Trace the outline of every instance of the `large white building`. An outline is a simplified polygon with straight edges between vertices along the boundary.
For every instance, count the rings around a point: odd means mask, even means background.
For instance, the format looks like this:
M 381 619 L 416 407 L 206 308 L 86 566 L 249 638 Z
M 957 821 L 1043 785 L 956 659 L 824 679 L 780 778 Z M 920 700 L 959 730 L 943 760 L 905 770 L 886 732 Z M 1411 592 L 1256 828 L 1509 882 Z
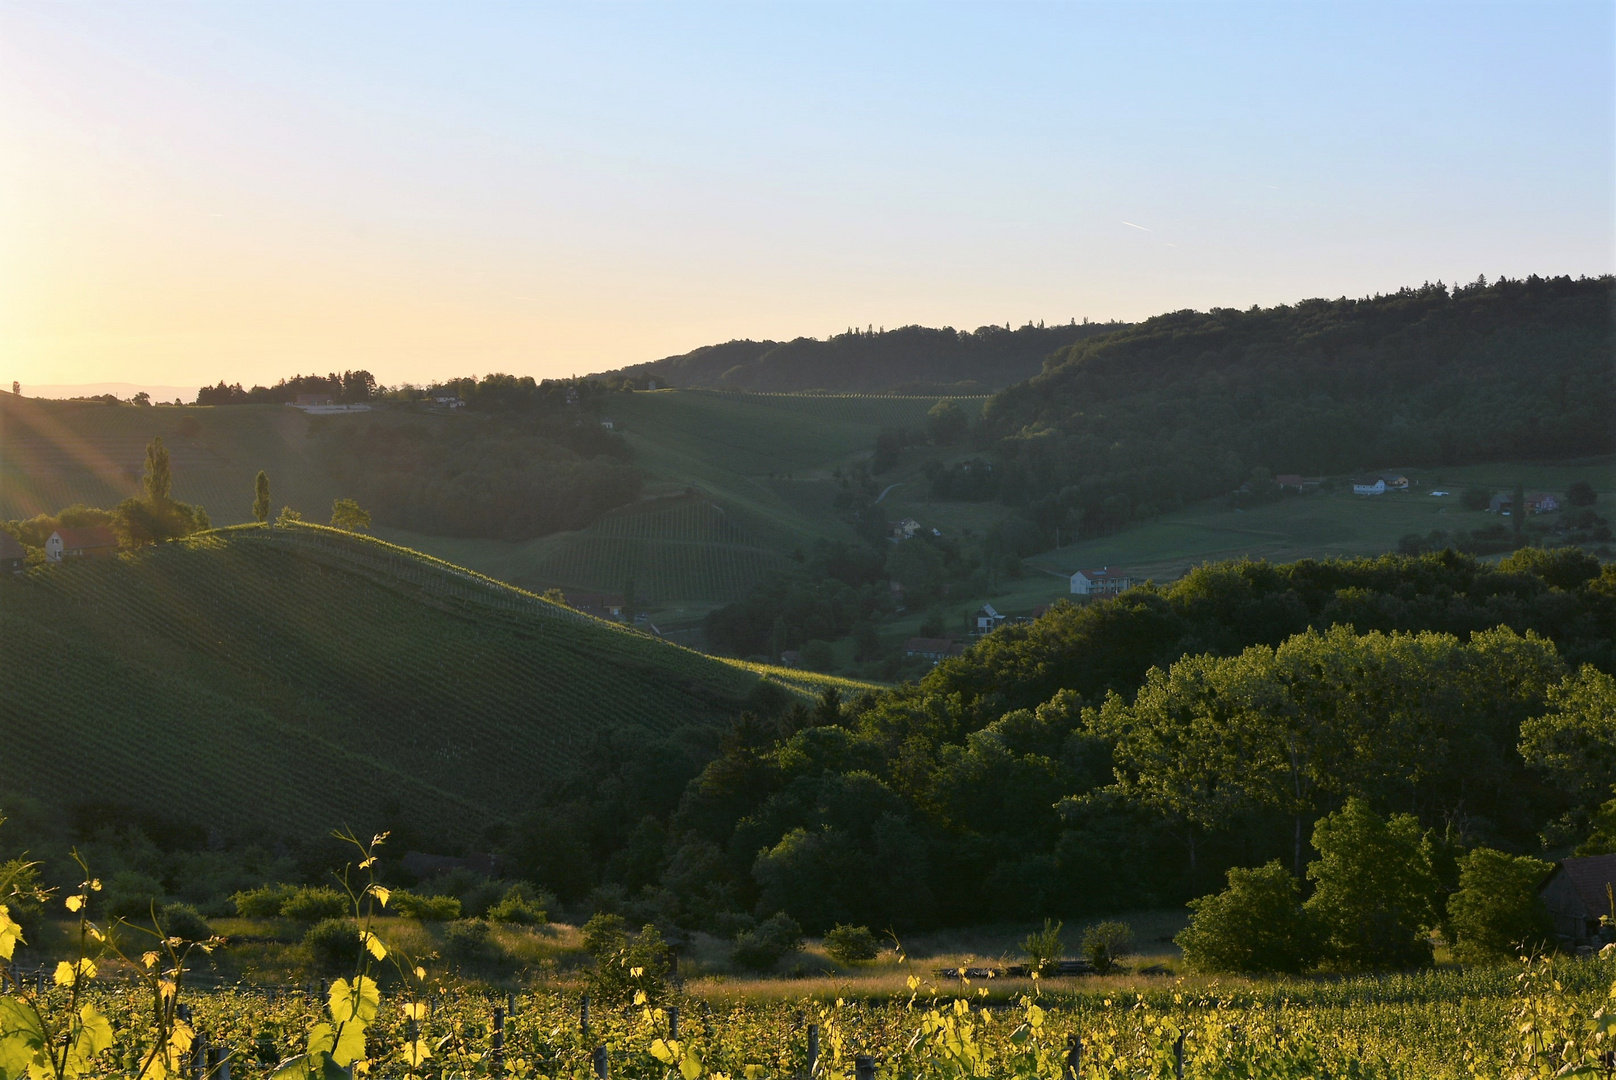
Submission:
M 1132 582 L 1125 572 L 1113 567 L 1077 570 L 1070 577 L 1070 593 L 1077 595 L 1091 596 L 1102 595 L 1115 595 L 1129 588 Z

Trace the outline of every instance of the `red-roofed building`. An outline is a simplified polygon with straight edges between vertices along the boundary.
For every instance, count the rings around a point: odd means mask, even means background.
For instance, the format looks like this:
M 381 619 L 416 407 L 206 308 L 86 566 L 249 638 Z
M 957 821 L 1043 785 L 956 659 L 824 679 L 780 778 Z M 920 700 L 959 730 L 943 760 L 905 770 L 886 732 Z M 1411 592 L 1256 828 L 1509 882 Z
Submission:
M 45 551 L 47 561 L 59 563 L 67 559 L 116 555 L 118 543 L 110 528 L 103 526 L 81 528 L 62 528 L 52 533 L 46 540 Z
M 942 638 L 915 637 L 907 640 L 903 646 L 904 656 L 910 658 L 918 657 L 932 660 L 934 663 L 949 657 L 961 655 L 964 650 L 963 644 Z
M 1601 916 L 1616 916 L 1612 899 L 1616 892 L 1616 854 L 1563 859 L 1537 889 L 1552 918 L 1556 936 L 1573 946 L 1592 943 L 1600 939 Z

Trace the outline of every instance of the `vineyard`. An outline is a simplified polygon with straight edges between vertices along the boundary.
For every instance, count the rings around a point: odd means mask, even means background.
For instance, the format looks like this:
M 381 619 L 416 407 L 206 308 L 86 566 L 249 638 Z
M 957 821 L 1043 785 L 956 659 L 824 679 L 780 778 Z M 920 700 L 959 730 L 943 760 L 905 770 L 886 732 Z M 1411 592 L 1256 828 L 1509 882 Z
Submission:
M 563 773 L 601 732 L 630 725 L 659 733 L 679 724 L 728 722 L 759 683 L 756 674 L 585 616 L 475 574 L 378 541 L 307 527 L 223 530 L 118 559 L 84 561 L 0 581 L 0 640 L 10 673 L 0 684 L 0 728 L 8 748 L 8 787 L 58 808 L 101 802 L 234 835 L 260 829 L 316 835 L 335 821 L 372 822 L 384 802 L 421 829 L 460 835 L 524 811 L 540 784 Z
M 410 989 L 384 981 L 362 1046 L 372 1075 L 558 1077 L 609 1076 L 636 1080 L 821 1077 L 834 1080 L 970 1077 L 1035 1078 L 1384 1078 L 1390 1080 L 1567 1075 L 1598 1077 L 1605 1040 L 1595 1011 L 1616 974 L 1610 962 L 1585 961 L 1527 968 L 1431 973 L 1310 986 L 1277 985 L 1251 990 L 1170 984 L 1136 993 L 1032 988 L 1013 999 L 987 1000 L 970 984 L 943 989 L 914 978 L 912 994 L 887 1000 L 809 999 L 769 1004 L 720 1004 L 678 995 L 643 1005 L 588 1004 L 577 989 L 505 994 L 434 981 Z M 186 1054 L 203 1069 L 227 1059 L 232 1078 L 269 1076 L 277 1063 L 303 1053 L 311 1030 L 340 999 L 318 986 L 181 991 L 195 1036 Z M 149 995 L 108 981 L 91 998 L 119 1033 L 138 1030 L 152 1009 Z M 106 1052 L 133 1076 L 141 1044 L 133 1039 L 113 1042 Z M 1588 1063 L 1589 1072 L 1556 1072 L 1565 1052 Z M 65 1005 L 66 991 L 51 988 L 45 996 Z

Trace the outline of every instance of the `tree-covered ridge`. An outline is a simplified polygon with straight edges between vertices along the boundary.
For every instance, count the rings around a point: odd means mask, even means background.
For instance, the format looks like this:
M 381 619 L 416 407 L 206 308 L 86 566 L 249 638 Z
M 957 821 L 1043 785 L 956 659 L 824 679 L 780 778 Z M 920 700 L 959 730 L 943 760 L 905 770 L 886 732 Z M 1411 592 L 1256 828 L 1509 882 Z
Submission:
M 517 836 L 517 862 L 557 893 L 667 922 L 708 927 L 783 910 L 811 929 L 846 923 L 908 927 L 1108 910 L 1184 900 L 1209 890 L 1227 868 L 1278 859 L 1299 868 L 1315 822 L 1355 797 L 1380 814 L 1412 812 L 1456 851 L 1482 843 L 1520 851 L 1575 844 L 1603 825 L 1595 813 L 1616 779 L 1609 756 L 1574 767 L 1577 746 L 1599 739 L 1616 699 L 1610 644 L 1616 625 L 1616 571 L 1576 551 L 1523 550 L 1496 567 L 1454 553 L 1278 566 L 1248 562 L 1206 567 L 1173 586 L 1138 588 L 1113 601 L 1058 607 L 1032 626 L 1004 627 L 917 683 L 890 692 L 743 720 L 685 789 L 625 782 L 650 772 L 635 750 L 594 760 Z
M 1095 535 L 1193 500 L 1229 492 L 1260 470 L 1275 474 L 1337 474 L 1363 469 L 1592 455 L 1613 449 L 1613 279 L 1532 278 L 1448 289 L 1438 283 L 1366 299 L 1313 300 L 1266 309 L 1175 312 L 1061 350 L 1035 379 L 1001 392 L 987 405 L 983 438 L 998 449 L 997 497 L 1028 508 L 1043 528 Z
M 1116 330 L 1125 323 L 1090 323 L 1046 326 L 1029 323 L 1015 330 L 987 325 L 972 332 L 914 326 L 849 331 L 823 339 L 799 338 L 787 342 L 737 340 L 622 369 L 620 373 L 641 383 L 650 378 L 665 386 L 715 387 L 764 392 L 827 390 L 847 392 L 905 391 L 930 392 L 945 388 L 958 392 L 985 392 L 1024 380 L 1037 373 L 1050 353 L 1079 341 Z

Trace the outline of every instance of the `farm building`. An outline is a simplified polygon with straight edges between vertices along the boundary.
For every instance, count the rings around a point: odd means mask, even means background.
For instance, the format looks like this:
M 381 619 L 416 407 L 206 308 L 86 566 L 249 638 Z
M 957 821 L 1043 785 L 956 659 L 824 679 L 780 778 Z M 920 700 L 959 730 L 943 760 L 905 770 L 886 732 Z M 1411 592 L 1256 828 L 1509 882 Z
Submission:
M 1100 568 L 1078 570 L 1070 576 L 1070 592 L 1075 595 L 1094 596 L 1106 596 L 1119 594 L 1129 588 L 1132 583 L 1126 573 L 1116 568 L 1108 566 Z
M 1410 482 L 1407 476 L 1393 472 L 1384 472 L 1379 474 L 1379 478 L 1384 482 L 1386 490 L 1392 490 L 1403 491 L 1409 488 Z
M 106 556 L 116 554 L 118 545 L 116 538 L 110 529 L 103 525 L 83 528 L 63 528 L 52 533 L 46 540 L 45 553 L 47 561 L 57 563 L 73 558 Z
M 921 524 L 911 518 L 907 518 L 900 521 L 889 522 L 890 538 L 895 541 L 910 539 L 921 529 Z
M 974 634 L 981 635 L 990 633 L 1006 621 L 1006 616 L 1002 615 L 990 604 L 985 604 L 973 615 L 972 630 Z
M 1612 905 L 1612 896 L 1616 891 L 1616 853 L 1561 860 L 1537 889 L 1552 919 L 1556 936 L 1571 946 L 1593 943 L 1601 939 L 1601 917 L 1616 915 Z
M 1364 476 L 1353 478 L 1353 493 L 1357 495 L 1380 495 L 1386 492 L 1387 486 L 1383 476 Z
M 0 533 L 0 572 L 20 572 L 25 568 L 26 548 L 8 533 Z
M 1538 514 L 1555 512 L 1560 509 L 1558 500 L 1553 494 L 1545 493 L 1530 493 L 1525 496 L 1526 509 L 1531 513 Z
M 918 657 L 932 660 L 934 663 L 943 659 L 963 654 L 963 645 L 943 638 L 934 638 L 916 637 L 907 640 L 903 646 L 904 656 L 908 658 Z

